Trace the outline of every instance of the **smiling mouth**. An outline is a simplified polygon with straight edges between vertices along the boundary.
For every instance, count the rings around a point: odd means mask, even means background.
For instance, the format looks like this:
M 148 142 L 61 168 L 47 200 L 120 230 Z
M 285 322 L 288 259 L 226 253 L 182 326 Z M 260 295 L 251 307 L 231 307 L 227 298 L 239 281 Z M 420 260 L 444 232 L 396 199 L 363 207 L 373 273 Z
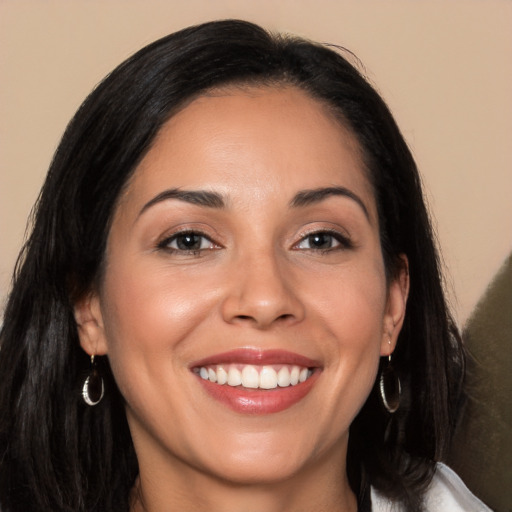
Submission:
M 269 390 L 279 388 L 286 388 L 291 386 L 295 386 L 306 381 L 312 376 L 314 369 L 305 366 L 283 364 L 277 365 L 228 364 L 217 364 L 213 365 L 203 366 L 194 368 L 194 373 L 198 374 L 202 379 L 220 385 L 225 385 L 233 387 L 239 387 L 247 389 L 256 389 Z
M 238 413 L 250 415 L 276 413 L 287 409 L 300 402 L 307 396 L 323 372 L 321 363 L 298 354 L 282 350 L 263 350 L 248 348 L 242 348 L 208 357 L 194 363 L 190 368 L 207 395 Z

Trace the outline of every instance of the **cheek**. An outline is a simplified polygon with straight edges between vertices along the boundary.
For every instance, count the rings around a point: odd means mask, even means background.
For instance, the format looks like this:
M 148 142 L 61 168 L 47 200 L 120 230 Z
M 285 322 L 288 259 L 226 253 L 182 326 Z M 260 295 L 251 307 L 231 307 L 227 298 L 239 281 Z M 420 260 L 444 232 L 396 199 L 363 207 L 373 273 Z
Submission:
M 368 266 L 360 270 L 353 270 L 326 281 L 323 291 L 317 293 L 317 302 L 314 308 L 318 315 L 317 324 L 327 331 L 325 338 L 331 340 L 329 363 L 326 374 L 330 375 L 330 398 L 333 413 L 341 416 L 332 421 L 345 422 L 352 419 L 362 406 L 371 390 L 377 374 L 382 340 L 387 291 L 385 279 L 377 264 Z
M 164 266 L 145 269 L 134 265 L 124 270 L 120 265 L 115 270 L 111 271 L 105 284 L 104 301 L 107 332 L 107 337 L 110 345 L 136 343 L 140 350 L 154 349 L 158 350 L 160 345 L 165 346 L 173 345 L 188 334 L 189 330 L 194 328 L 200 319 L 210 311 L 209 307 L 214 300 L 214 287 L 209 290 L 197 290 L 197 280 L 193 282 L 185 275 L 170 274 Z
M 383 322 L 386 308 L 387 296 L 387 286 L 381 261 L 377 259 L 368 264 L 359 266 L 353 265 L 339 272 L 335 271 L 322 277 L 322 282 L 316 286 L 312 285 L 307 294 L 315 304 L 315 310 L 319 313 L 326 325 L 330 327 L 339 339 L 341 344 L 348 344 L 355 347 L 378 340 L 380 342 L 383 329 Z
M 127 398 L 137 396 L 140 390 L 149 390 L 156 380 L 161 379 L 165 382 L 178 376 L 184 369 L 183 361 L 187 343 L 197 326 L 203 324 L 206 317 L 213 312 L 215 300 L 215 287 L 200 291 L 184 276 L 172 275 L 164 269 L 157 266 L 147 269 L 128 263 L 124 264 L 118 260 L 116 267 L 110 269 L 103 287 L 102 300 L 102 309 L 109 360 L 115 377 L 122 394 Z
M 360 288 L 361 294 L 340 292 L 338 300 L 339 310 L 332 312 L 331 318 L 326 323 L 337 341 L 335 349 L 337 353 L 333 361 L 338 367 L 339 379 L 350 381 L 348 388 L 354 391 L 363 390 L 363 394 L 371 390 L 379 362 L 382 335 L 384 301 L 380 299 L 379 294 L 374 295 L 373 300 Z

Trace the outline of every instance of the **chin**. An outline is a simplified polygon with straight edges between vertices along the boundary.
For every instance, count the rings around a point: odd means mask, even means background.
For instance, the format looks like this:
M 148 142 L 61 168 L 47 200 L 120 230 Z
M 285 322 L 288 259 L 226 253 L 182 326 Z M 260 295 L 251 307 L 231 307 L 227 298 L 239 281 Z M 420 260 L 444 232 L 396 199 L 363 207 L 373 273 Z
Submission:
M 221 467 L 217 466 L 210 473 L 215 477 L 229 482 L 235 485 L 270 485 L 285 481 L 302 472 L 305 464 L 295 463 L 298 461 L 282 460 L 284 457 L 263 457 L 257 460 L 250 460 L 232 461 L 228 464 L 224 463 Z
M 210 454 L 209 460 L 204 461 L 209 473 L 223 480 L 242 485 L 268 485 L 284 481 L 307 471 L 310 467 L 315 465 L 316 455 L 318 447 L 304 439 L 293 438 L 288 431 L 279 435 L 267 435 L 245 436 L 234 445 L 227 440 L 223 443 L 219 441 L 220 451 L 216 450 Z

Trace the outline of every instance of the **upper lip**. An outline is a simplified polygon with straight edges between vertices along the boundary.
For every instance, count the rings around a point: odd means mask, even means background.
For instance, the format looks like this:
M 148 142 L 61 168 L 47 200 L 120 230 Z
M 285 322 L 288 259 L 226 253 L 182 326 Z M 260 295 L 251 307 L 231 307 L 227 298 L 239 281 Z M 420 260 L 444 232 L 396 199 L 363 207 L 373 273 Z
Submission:
M 229 351 L 212 355 L 197 361 L 191 364 L 191 368 L 196 368 L 210 365 L 235 363 L 239 364 L 254 365 L 263 365 L 286 364 L 312 368 L 322 366 L 319 362 L 302 355 L 289 351 L 278 349 L 267 349 L 265 350 L 253 348 L 240 348 Z

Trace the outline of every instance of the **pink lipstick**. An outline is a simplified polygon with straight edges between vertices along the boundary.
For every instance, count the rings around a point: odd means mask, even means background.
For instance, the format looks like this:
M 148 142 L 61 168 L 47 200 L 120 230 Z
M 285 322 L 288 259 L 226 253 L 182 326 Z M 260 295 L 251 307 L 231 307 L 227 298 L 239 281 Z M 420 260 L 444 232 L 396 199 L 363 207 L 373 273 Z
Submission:
M 279 350 L 236 349 L 200 360 L 191 365 L 191 369 L 197 377 L 203 388 L 212 398 L 226 405 L 237 412 L 251 414 L 266 414 L 279 412 L 292 406 L 304 398 L 313 387 L 321 372 L 321 366 L 319 362 L 295 353 Z

